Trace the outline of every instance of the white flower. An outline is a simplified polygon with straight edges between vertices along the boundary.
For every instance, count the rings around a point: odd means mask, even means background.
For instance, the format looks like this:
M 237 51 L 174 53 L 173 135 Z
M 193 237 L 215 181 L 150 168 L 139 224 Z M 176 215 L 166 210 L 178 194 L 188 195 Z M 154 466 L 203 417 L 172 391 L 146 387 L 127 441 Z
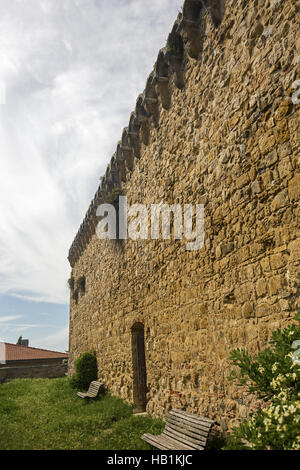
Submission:
M 266 417 L 263 421 L 266 429 L 266 431 L 268 431 L 270 426 L 272 423 L 271 419 L 267 418 Z
M 296 408 L 293 404 L 288 407 L 290 408 L 288 408 L 291 413 L 294 413 L 298 410 Z

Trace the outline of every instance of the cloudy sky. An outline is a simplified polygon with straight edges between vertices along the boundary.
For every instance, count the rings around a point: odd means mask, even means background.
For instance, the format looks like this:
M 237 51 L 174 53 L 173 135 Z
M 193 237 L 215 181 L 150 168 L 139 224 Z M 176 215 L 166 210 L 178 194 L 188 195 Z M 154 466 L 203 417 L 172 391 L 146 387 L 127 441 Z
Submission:
M 143 91 L 147 77 L 151 71 L 159 50 L 164 45 L 183 0 L 0 0 L 0 270 L 0 340 L 15 343 L 20 335 L 29 339 L 31 346 L 64 351 L 68 348 L 68 315 L 69 311 L 67 281 L 71 270 L 67 260 L 68 250 L 119 139 L 123 128 L 127 125 L 138 94 Z

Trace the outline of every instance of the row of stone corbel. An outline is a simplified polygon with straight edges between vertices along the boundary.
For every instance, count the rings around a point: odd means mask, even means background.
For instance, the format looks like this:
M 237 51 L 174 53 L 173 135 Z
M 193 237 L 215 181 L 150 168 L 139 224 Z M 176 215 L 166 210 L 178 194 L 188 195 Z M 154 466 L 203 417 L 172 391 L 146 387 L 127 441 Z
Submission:
M 153 70 L 147 80 L 145 90 L 137 99 L 135 111 L 131 113 L 129 124 L 123 131 L 122 137 L 102 179 L 100 185 L 70 248 L 68 258 L 71 265 L 73 267 L 95 232 L 97 221 L 96 212 L 99 205 L 110 200 L 113 189 L 119 189 L 130 175 L 134 167 L 134 158 L 140 158 L 141 142 L 148 146 L 151 123 L 157 128 L 159 123 L 160 107 L 169 110 L 171 103 L 171 98 L 169 82 L 173 78 L 176 87 L 180 89 L 184 88 L 184 58 L 185 50 L 191 58 L 197 59 L 201 51 L 204 33 L 203 22 L 205 11 L 209 12 L 213 22 L 216 27 L 220 24 L 224 11 L 219 8 L 223 0 L 186 0 L 183 7 L 183 11 L 179 15 L 168 38 L 167 45 L 159 51 L 158 57 Z

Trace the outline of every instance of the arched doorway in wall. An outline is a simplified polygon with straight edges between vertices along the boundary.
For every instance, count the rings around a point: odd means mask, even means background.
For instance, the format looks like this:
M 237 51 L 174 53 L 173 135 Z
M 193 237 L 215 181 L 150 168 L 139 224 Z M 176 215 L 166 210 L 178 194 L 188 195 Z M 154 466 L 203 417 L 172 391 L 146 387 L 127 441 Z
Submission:
M 146 408 L 146 402 L 147 404 L 146 395 L 147 391 L 146 380 L 146 369 L 145 352 L 144 329 L 144 324 L 136 322 L 131 329 L 132 353 L 133 381 L 133 393 L 134 413 L 144 412 Z

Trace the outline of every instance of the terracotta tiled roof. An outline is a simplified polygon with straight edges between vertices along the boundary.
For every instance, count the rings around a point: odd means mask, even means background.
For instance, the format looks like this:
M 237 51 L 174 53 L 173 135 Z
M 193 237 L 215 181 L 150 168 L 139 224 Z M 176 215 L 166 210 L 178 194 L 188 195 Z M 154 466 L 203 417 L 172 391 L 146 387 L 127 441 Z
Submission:
M 4 343 L 5 347 L 5 357 L 6 361 L 28 360 L 35 359 L 52 359 L 56 358 L 67 359 L 69 354 L 36 348 L 31 347 L 27 347 L 9 343 Z

